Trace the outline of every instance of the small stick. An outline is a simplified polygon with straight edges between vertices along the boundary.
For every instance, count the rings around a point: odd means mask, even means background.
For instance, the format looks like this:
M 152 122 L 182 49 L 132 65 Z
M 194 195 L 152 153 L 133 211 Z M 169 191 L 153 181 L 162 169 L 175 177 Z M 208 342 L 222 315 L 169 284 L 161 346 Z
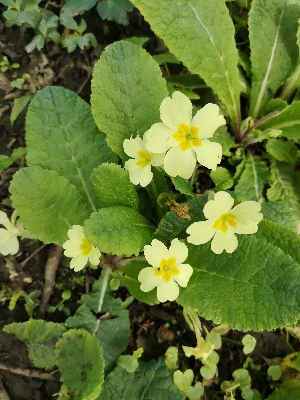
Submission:
M 7 392 L 4 387 L 2 380 L 0 378 L 0 400 L 10 400 L 10 398 Z
M 43 318 L 46 312 L 47 306 L 55 284 L 55 280 L 56 272 L 62 256 L 63 248 L 57 245 L 50 247 L 48 254 L 48 259 L 45 268 L 45 280 L 42 297 L 39 309 L 37 313 L 37 318 Z
M 51 375 L 47 375 L 44 373 L 38 370 L 34 369 L 26 369 L 9 367 L 5 365 L 6 364 L 0 362 L 0 369 L 3 370 L 8 371 L 15 374 L 28 377 L 42 379 L 47 380 L 51 380 L 55 381 L 58 379 L 56 379 Z M 1 396 L 0 400 L 2 400 Z M 0 393 L 1 395 L 1 390 Z

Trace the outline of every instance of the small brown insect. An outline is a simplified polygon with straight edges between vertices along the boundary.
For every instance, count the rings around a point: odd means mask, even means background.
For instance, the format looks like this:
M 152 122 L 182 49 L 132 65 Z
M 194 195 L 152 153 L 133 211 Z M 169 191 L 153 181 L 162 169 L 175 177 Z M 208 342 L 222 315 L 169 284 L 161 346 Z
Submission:
M 190 208 L 187 203 L 179 203 L 174 200 L 166 200 L 166 205 L 167 205 L 171 208 L 169 209 L 173 211 L 182 219 L 192 220 L 191 219 L 191 218 L 188 214 Z

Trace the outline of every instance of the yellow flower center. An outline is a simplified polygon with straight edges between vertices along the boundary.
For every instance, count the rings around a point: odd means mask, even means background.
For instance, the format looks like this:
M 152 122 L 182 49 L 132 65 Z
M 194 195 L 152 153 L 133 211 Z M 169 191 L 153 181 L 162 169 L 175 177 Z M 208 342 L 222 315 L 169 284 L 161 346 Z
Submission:
M 139 157 L 138 161 L 136 162 L 136 166 L 139 166 L 143 168 L 149 165 L 150 164 L 153 157 L 149 152 L 145 150 L 145 151 L 140 150 L 138 153 L 138 157 Z
M 81 251 L 82 249 L 82 254 L 83 256 L 87 256 L 91 253 L 92 249 L 92 246 L 85 237 L 84 239 L 83 237 L 82 242 L 80 246 Z
M 155 274 L 155 275 L 162 276 L 163 279 L 167 282 L 169 282 L 172 276 L 177 275 L 181 272 L 179 270 L 175 265 L 176 261 L 176 257 L 173 257 L 166 260 L 167 259 L 162 259 L 160 263 L 160 266 L 156 269 Z
M 178 142 L 180 143 L 180 148 L 185 151 L 189 149 L 193 146 L 201 146 L 202 144 L 202 140 L 198 138 L 199 128 L 197 127 L 191 127 L 183 123 L 182 122 L 179 126 L 178 131 L 173 134 L 173 138 Z
M 229 226 L 234 227 L 236 227 L 236 221 L 235 223 L 236 216 L 233 214 L 229 212 L 227 213 L 225 213 L 218 218 L 215 222 L 213 226 L 214 230 L 216 228 L 220 230 L 224 233 L 228 230 Z

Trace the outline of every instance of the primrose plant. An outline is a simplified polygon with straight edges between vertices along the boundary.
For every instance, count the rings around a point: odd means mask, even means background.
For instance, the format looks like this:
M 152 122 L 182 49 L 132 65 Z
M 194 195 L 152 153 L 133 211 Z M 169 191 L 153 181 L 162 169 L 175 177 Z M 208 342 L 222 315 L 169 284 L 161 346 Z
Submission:
M 184 399 L 186 393 L 173 384 L 172 374 L 160 360 L 147 363 L 133 359 L 129 371 L 115 362 L 128 343 L 129 331 L 128 317 L 120 299 L 113 299 L 109 286 L 110 279 L 119 280 L 134 298 L 151 305 L 171 300 L 209 320 L 243 331 L 269 329 L 295 324 L 300 317 L 300 242 L 297 232 L 299 217 L 299 144 L 300 114 L 299 87 L 300 4 L 292 0 L 252 1 L 248 24 L 250 49 L 237 49 L 234 39 L 234 25 L 224 1 L 168 0 L 133 0 L 156 34 L 162 38 L 171 51 L 189 70 L 179 85 L 171 84 L 173 77 L 164 78 L 157 62 L 142 48 L 127 41 L 116 42 L 105 49 L 93 70 L 91 107 L 74 93 L 61 87 L 47 87 L 38 92 L 30 102 L 26 120 L 27 166 L 14 175 L 10 188 L 12 205 L 27 233 L 44 242 L 62 246 L 75 273 L 90 265 L 103 267 L 100 280 L 96 282 L 90 295 L 84 295 L 74 316 L 68 318 L 63 328 L 46 326 L 52 332 L 46 337 L 56 338 L 51 365 L 58 365 L 66 389 L 77 398 L 110 399 L 110 388 L 118 386 L 120 398 L 131 395 L 130 381 L 140 380 L 146 394 L 149 386 L 145 375 L 165 376 L 166 399 Z M 196 331 L 197 347 L 185 346 L 184 352 L 187 357 L 195 356 L 203 363 L 202 376 L 216 375 L 220 341 L 210 332 L 203 338 L 193 316 L 192 330 Z M 96 345 L 88 375 L 108 373 L 103 386 L 100 377 L 97 385 L 88 381 L 76 385 L 68 370 L 65 350 L 78 340 L 76 355 Z M 1 249 L 12 254 L 17 252 L 15 237 L 23 235 L 13 223 L 2 217 Z M 199 82 L 203 97 L 193 103 L 184 92 L 184 82 Z M 202 191 L 199 181 L 204 170 L 211 178 L 210 185 Z M 150 399 L 160 398 L 156 384 L 152 381 Z M 7 330 L 29 340 L 23 331 L 8 325 Z M 96 319 L 98 314 L 108 312 L 116 318 L 107 320 Z M 189 389 L 189 398 L 196 398 L 204 388 Z M 81 377 L 86 364 L 82 359 L 76 370 Z M 99 364 L 94 357 L 102 352 L 104 361 Z M 90 395 L 80 398 L 79 390 L 86 390 Z M 248 58 L 247 68 L 238 55 Z

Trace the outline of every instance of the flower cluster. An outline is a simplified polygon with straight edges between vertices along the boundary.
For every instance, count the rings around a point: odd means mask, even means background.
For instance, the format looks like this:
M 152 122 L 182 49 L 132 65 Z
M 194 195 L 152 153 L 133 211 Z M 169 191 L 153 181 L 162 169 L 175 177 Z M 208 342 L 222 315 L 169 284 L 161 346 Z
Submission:
M 147 186 L 152 180 L 151 166 L 158 166 L 162 165 L 166 173 L 172 177 L 179 176 L 185 179 L 192 177 L 197 161 L 204 166 L 214 171 L 221 160 L 222 154 L 222 148 L 220 144 L 209 140 L 220 126 L 225 125 L 225 120 L 223 116 L 219 114 L 219 107 L 215 104 L 207 104 L 192 117 L 192 104 L 188 97 L 177 91 L 172 96 L 164 99 L 161 104 L 160 109 L 161 122 L 153 125 L 144 135 L 143 139 L 138 137 L 125 140 L 123 145 L 125 153 L 133 159 L 125 162 L 125 167 L 129 172 L 131 182 L 143 186 Z

